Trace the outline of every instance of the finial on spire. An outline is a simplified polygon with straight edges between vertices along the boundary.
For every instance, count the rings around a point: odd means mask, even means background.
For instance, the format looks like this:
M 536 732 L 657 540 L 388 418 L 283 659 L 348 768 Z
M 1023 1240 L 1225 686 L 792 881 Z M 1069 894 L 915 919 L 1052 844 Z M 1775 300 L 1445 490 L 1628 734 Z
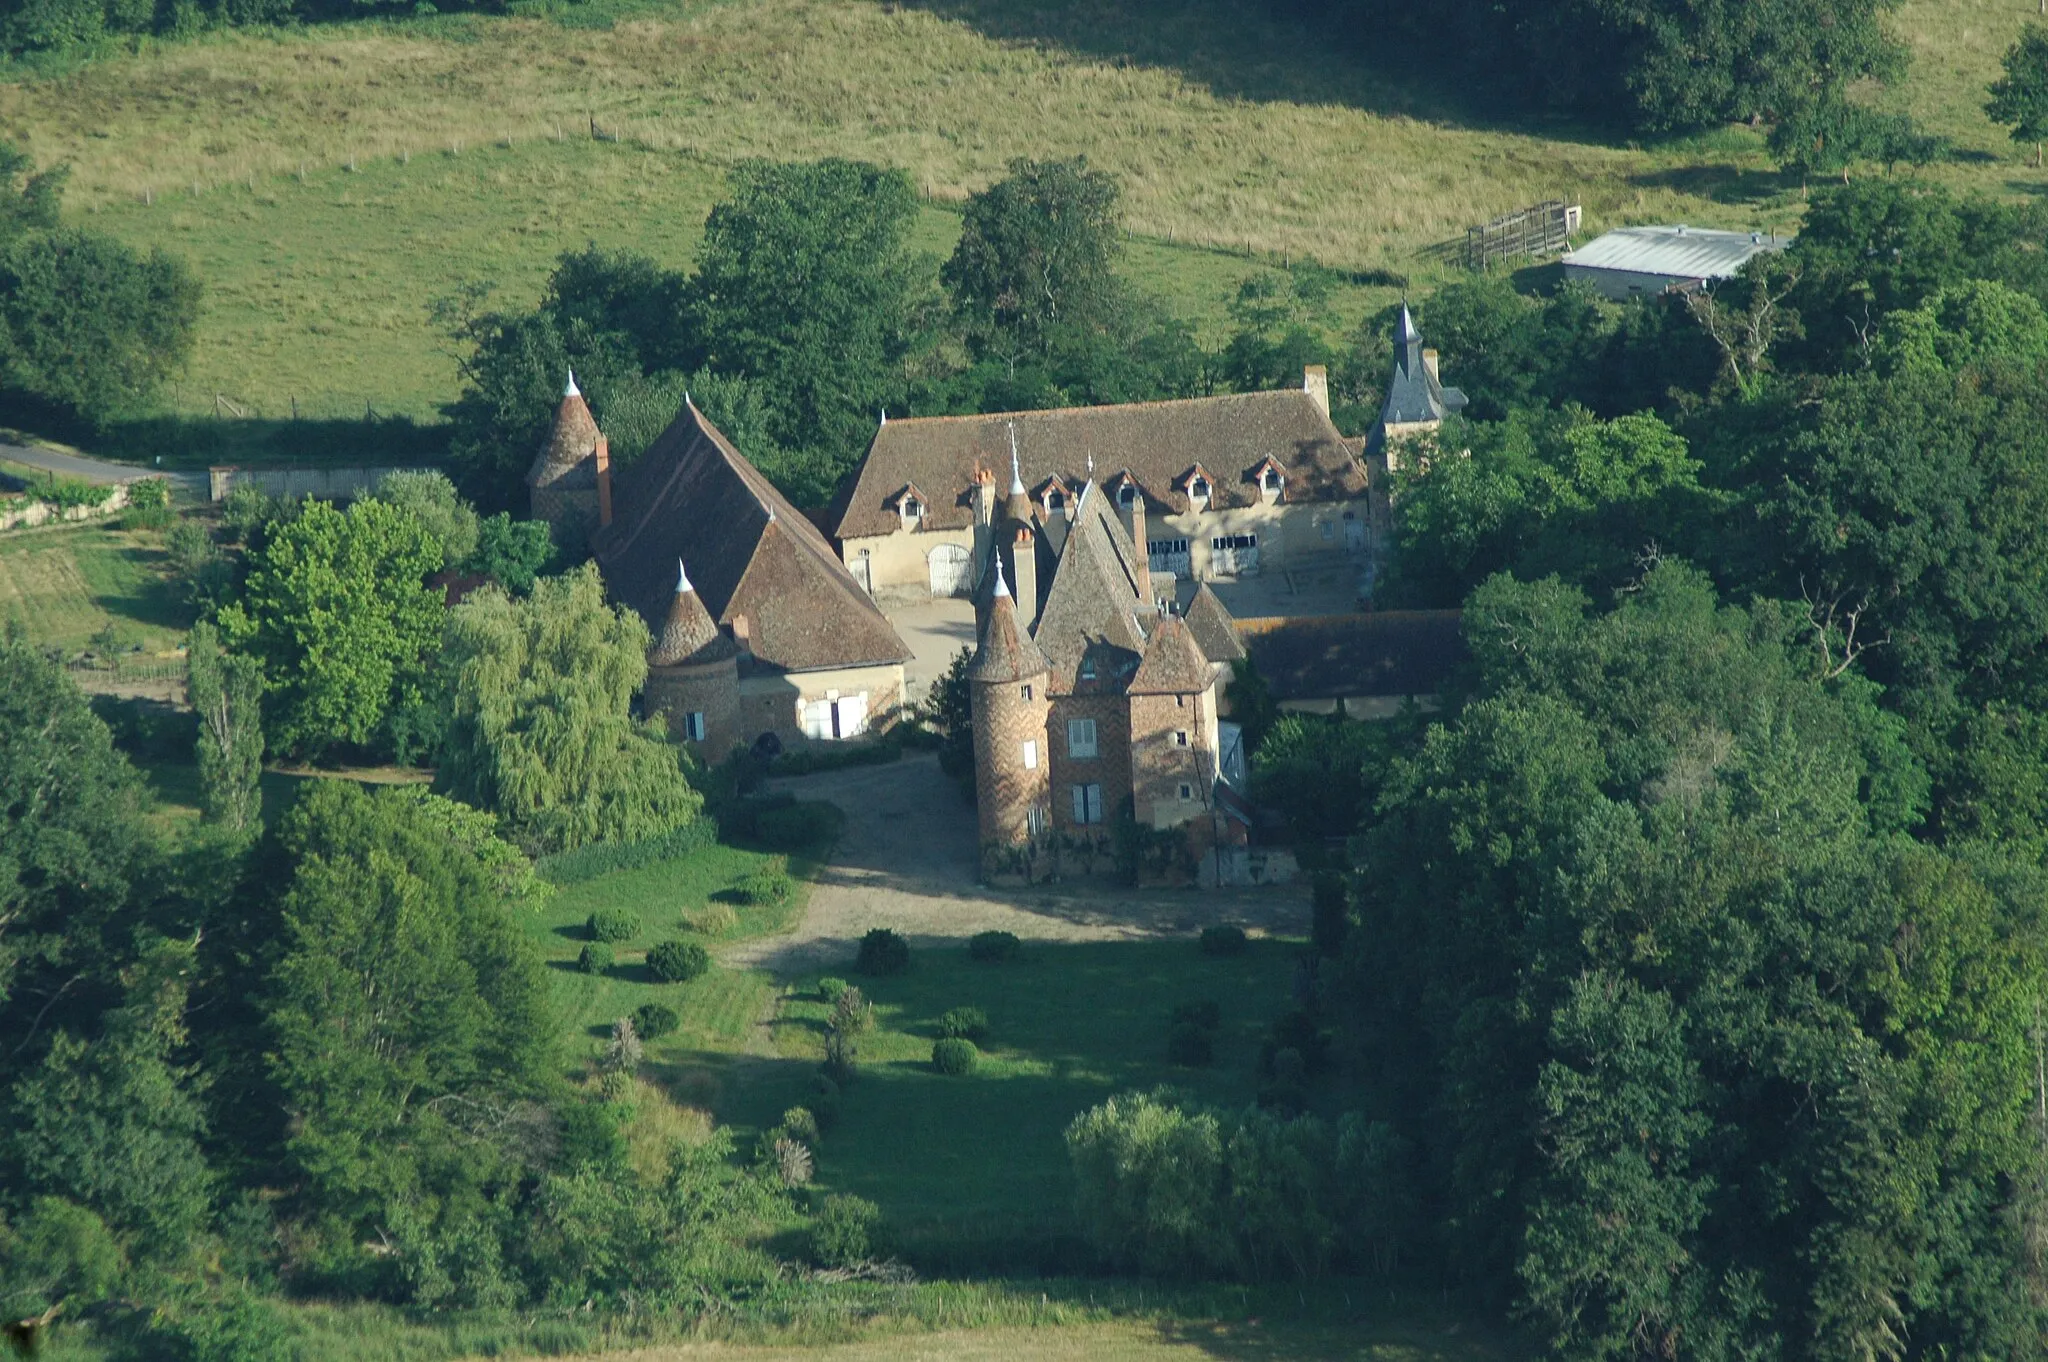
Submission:
M 1087 455 L 1086 464 L 1088 479 L 1092 482 L 1094 477 L 1095 467 L 1095 461 L 1092 452 Z
M 575 380 L 572 367 L 568 371 L 567 383 L 563 394 L 564 398 L 581 396 L 580 390 Z
M 686 388 L 685 398 L 686 404 L 691 410 L 695 410 L 694 404 L 691 393 Z
M 678 558 L 678 580 L 676 591 L 678 595 L 692 592 L 694 589 L 687 575 L 683 560 Z
M 887 421 L 887 416 L 886 407 L 880 408 L 880 424 L 886 425 Z
M 996 577 L 992 595 L 1001 598 L 1009 598 L 1011 594 L 1003 574 L 1001 559 L 999 555 L 994 558 Z
M 1405 345 L 1421 339 L 1414 324 L 1408 303 L 1404 297 L 1402 305 L 1399 328 L 1399 341 Z
M 1010 422 L 1008 428 L 1012 459 L 1012 482 L 1009 494 L 1021 496 L 1025 491 L 1021 478 L 1015 422 Z

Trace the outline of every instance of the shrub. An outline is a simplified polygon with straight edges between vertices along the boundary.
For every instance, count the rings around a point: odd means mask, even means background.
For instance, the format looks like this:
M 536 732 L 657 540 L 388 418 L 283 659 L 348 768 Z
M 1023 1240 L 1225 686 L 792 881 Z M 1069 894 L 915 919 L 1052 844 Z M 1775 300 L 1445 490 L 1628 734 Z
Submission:
M 1179 1021 L 1173 1026 L 1169 1034 L 1167 1052 L 1169 1061 L 1175 1064 L 1190 1067 L 1207 1067 L 1214 1061 L 1214 1037 L 1212 1031 L 1194 1023 Z
M 932 1065 L 939 1073 L 954 1076 L 972 1074 L 978 1062 L 980 1052 L 972 1041 L 958 1037 L 947 1037 L 934 1042 L 932 1054 Z
M 939 1034 L 942 1038 L 961 1038 L 979 1043 L 985 1038 L 988 1027 L 988 1018 L 982 1009 L 975 1007 L 955 1007 L 944 1013 L 937 1022 Z
M 1205 954 L 1217 956 L 1234 956 L 1245 952 L 1249 940 L 1241 927 L 1226 924 L 1205 928 L 1200 935 L 1200 949 Z
M 811 1257 L 819 1265 L 825 1267 L 851 1267 L 870 1258 L 880 1212 L 872 1202 L 851 1195 L 833 1195 L 825 1198 L 815 1212 L 810 1232 Z
M 908 943 L 898 934 L 886 928 L 875 928 L 867 932 L 860 943 L 855 968 L 863 974 L 882 976 L 898 974 L 906 969 L 911 961 Z
M 748 875 L 735 887 L 735 895 L 748 906 L 775 906 L 788 902 L 795 888 L 788 873 L 773 869 L 763 869 Z
M 174 520 L 168 480 L 161 478 L 147 478 L 130 483 L 128 490 L 128 508 L 122 519 L 123 529 L 163 530 L 170 527 Z
M 728 904 L 713 902 L 695 910 L 684 916 L 683 925 L 688 929 L 710 937 L 719 937 L 731 932 L 738 924 L 738 916 Z
M 595 975 L 603 974 L 611 968 L 614 962 L 614 952 L 609 944 L 601 942 L 593 942 L 584 946 L 578 956 L 577 965 L 578 970 L 586 974 Z
M 872 1026 L 872 1012 L 860 990 L 850 986 L 843 990 L 835 1003 L 832 1017 L 828 1020 L 825 1042 L 825 1066 L 827 1074 L 836 1081 L 843 1082 L 852 1075 L 857 1064 L 860 1039 Z
M 1212 1031 L 1220 1027 L 1221 1015 L 1219 1004 L 1215 1000 L 1205 999 L 1179 1005 L 1173 1011 L 1171 1020 L 1174 1025 L 1190 1025 L 1203 1030 Z
M 592 941 L 614 943 L 628 941 L 639 932 L 641 924 L 636 914 L 623 907 L 600 908 L 590 914 L 586 922 L 586 936 Z
M 649 950 L 646 957 L 648 969 L 657 980 L 664 982 L 685 982 L 696 979 L 709 969 L 710 957 L 705 948 L 697 943 L 673 940 L 660 943 Z
M 676 1031 L 680 1023 L 679 1014 L 672 1008 L 656 1001 L 639 1005 L 630 1016 L 638 1034 L 644 1041 L 651 1041 Z
M 828 976 L 819 980 L 817 987 L 819 998 L 828 1005 L 836 1004 L 842 994 L 846 992 L 850 986 L 846 980 Z
M 785 1135 L 774 1139 L 772 1146 L 772 1158 L 778 1179 L 786 1188 L 807 1185 L 811 1180 L 814 1168 L 813 1156 L 809 1148 L 800 1140 Z
M 1075 1118 L 1065 1134 L 1077 1190 L 1076 1203 L 1084 1229 L 1101 1254 L 1114 1263 L 1157 1276 L 1203 1276 L 1229 1269 L 1235 1256 L 1224 1167 L 1225 1128 L 1214 1112 L 1185 1108 L 1170 1090 L 1145 1095 L 1121 1094 Z
M 813 1146 L 820 1139 L 820 1125 L 814 1113 L 806 1107 L 796 1106 L 784 1111 L 779 1127 L 791 1138 Z
M 1317 1015 L 1309 1010 L 1297 1008 L 1283 1015 L 1272 1024 L 1261 1047 L 1260 1069 L 1263 1074 L 1274 1075 L 1278 1052 L 1291 1049 L 1302 1059 L 1308 1073 L 1320 1073 L 1324 1067 L 1329 1053 L 1330 1035 Z
M 584 882 L 605 874 L 682 858 L 717 842 L 720 825 L 712 819 L 700 814 L 694 821 L 664 833 L 629 843 L 599 843 L 542 858 L 535 863 L 536 870 L 548 881 L 561 886 Z
M 1016 959 L 1021 951 L 1021 941 L 1015 934 L 1005 931 L 986 931 L 977 934 L 970 939 L 968 952 L 971 959 L 988 963 L 1001 963 Z

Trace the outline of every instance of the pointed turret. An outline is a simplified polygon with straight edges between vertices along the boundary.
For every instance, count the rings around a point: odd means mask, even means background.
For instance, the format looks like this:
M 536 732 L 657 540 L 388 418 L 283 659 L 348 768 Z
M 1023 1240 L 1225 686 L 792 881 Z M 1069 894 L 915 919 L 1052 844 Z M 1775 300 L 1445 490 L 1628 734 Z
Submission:
M 610 520 L 610 477 L 608 444 L 570 371 L 550 434 L 531 464 L 526 480 L 530 490 L 533 518 L 546 521 L 555 532 L 557 542 L 569 549 Z
M 736 654 L 736 645 L 719 630 L 690 582 L 682 562 L 678 559 L 678 581 L 661 634 L 647 654 L 650 667 L 666 667 L 715 661 Z
M 1012 683 L 1046 672 L 1047 664 L 1043 655 L 1018 621 L 1015 604 L 998 558 L 995 563 L 995 579 L 992 599 L 968 673 L 970 681 L 984 683 Z

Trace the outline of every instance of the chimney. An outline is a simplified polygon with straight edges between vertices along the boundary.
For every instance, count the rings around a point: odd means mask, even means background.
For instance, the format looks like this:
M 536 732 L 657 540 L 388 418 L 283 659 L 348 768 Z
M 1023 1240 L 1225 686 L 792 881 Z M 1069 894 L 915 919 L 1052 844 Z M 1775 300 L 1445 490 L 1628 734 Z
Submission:
M 974 475 L 973 510 L 976 525 L 985 527 L 992 523 L 995 503 L 994 473 L 984 468 L 977 468 Z
M 1440 383 L 1438 352 L 1434 349 L 1425 348 L 1422 352 L 1423 365 L 1431 381 Z
M 1151 601 L 1152 589 L 1150 575 L 1146 509 L 1142 491 L 1134 488 L 1129 507 L 1121 507 L 1123 521 L 1134 545 L 1134 570 L 1141 601 Z
M 613 518 L 612 491 L 610 474 L 608 437 L 600 432 L 595 447 L 595 456 L 599 525 L 600 529 L 609 526 Z
M 1303 389 L 1317 405 L 1324 415 L 1328 416 L 1330 409 L 1328 377 L 1326 365 L 1311 365 L 1304 368 Z
M 1035 626 L 1039 609 L 1039 596 L 1037 578 L 1036 538 L 1030 528 L 1020 525 L 1016 530 L 1013 546 L 1013 576 L 1015 583 L 1014 603 L 1019 624 L 1028 629 Z
M 746 614 L 737 614 L 732 617 L 730 625 L 733 638 L 739 649 L 744 654 L 751 655 L 750 626 Z

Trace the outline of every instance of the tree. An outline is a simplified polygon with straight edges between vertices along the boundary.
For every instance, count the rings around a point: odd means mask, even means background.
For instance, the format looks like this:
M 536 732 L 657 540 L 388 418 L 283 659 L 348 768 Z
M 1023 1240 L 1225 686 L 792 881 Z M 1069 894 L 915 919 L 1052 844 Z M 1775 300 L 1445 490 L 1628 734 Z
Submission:
M 0 1006 L 24 989 L 22 1003 L 47 1004 L 92 965 L 105 926 L 128 898 L 140 851 L 140 786 L 130 764 L 114 749 L 107 729 L 62 670 L 11 631 L 0 634 Z M 14 1013 L 23 1018 L 23 1045 L 34 1013 Z
M 477 551 L 479 524 L 474 508 L 461 498 L 447 476 L 437 471 L 396 470 L 381 477 L 374 490 L 375 498 L 410 514 L 439 548 L 442 568 L 451 570 L 463 567 Z
M 477 1195 L 502 1170 L 544 1166 L 553 1135 L 545 1104 L 555 1030 L 545 975 L 527 933 L 508 916 L 494 873 L 424 809 L 418 795 L 323 780 L 301 797 L 277 833 L 278 848 L 294 868 L 279 904 L 281 939 L 263 1001 L 274 1074 L 292 1119 L 287 1154 L 306 1181 L 310 1206 L 356 1228 L 377 1223 L 406 1202 Z
M 769 432 L 782 448 L 816 452 L 819 479 L 799 492 L 822 500 L 864 449 L 880 409 L 902 400 L 902 362 L 917 341 L 926 304 L 928 266 L 910 253 L 907 233 L 916 211 L 916 194 L 902 172 L 830 158 L 807 163 L 746 162 L 732 172 L 733 196 L 711 210 L 686 308 L 710 369 L 762 381 L 773 418 Z
M 53 230 L 24 234 L 0 249 L 0 393 L 10 389 L 96 428 L 141 409 L 188 355 L 200 298 L 199 286 L 179 260 L 159 250 L 142 257 L 113 239 L 75 231 Z
M 32 230 L 57 227 L 62 188 L 69 172 L 63 167 L 37 174 L 31 157 L 11 143 L 0 142 L 0 246 Z
M 254 658 L 222 651 L 216 628 L 204 619 L 195 625 L 188 642 L 188 699 L 199 718 L 197 755 L 201 781 L 202 807 L 207 817 L 238 833 L 255 829 L 261 814 L 260 780 L 263 746 L 260 709 L 263 690 L 262 670 Z
M 1037 161 L 1021 158 L 1010 161 L 1007 177 L 968 199 L 960 240 L 940 274 L 976 354 L 993 354 L 1014 367 L 1021 356 L 1044 355 L 1052 332 L 1060 328 L 1100 326 L 1114 317 L 1122 293 L 1113 271 L 1117 253 L 1117 182 L 1109 173 L 1089 168 L 1085 156 L 1066 160 Z
M 411 513 L 374 498 L 364 498 L 343 510 L 310 500 L 290 519 L 274 523 L 263 547 L 254 553 L 241 598 L 219 612 L 220 637 L 227 646 L 259 660 L 269 689 L 269 728 L 279 749 L 317 752 L 338 744 L 367 745 L 389 712 L 419 690 L 444 614 L 440 597 L 424 580 L 442 564 L 442 548 Z
M 2034 143 L 2036 167 L 2043 164 L 2042 143 L 2048 140 L 2048 29 L 2030 24 L 2002 57 L 2003 76 L 1991 84 L 1985 112 L 1993 122 L 2010 126 L 2013 141 Z
M 516 521 L 507 513 L 501 512 L 479 521 L 476 549 L 467 566 L 472 571 L 496 581 L 510 593 L 521 594 L 530 590 L 537 576 L 546 571 L 557 555 L 548 524 L 542 521 Z
M 524 601 L 489 588 L 474 594 L 450 613 L 442 653 L 452 712 L 442 757 L 440 778 L 455 797 L 496 813 L 511 837 L 537 850 L 557 851 L 598 841 L 636 841 L 684 825 L 697 817 L 702 801 L 686 780 L 677 751 L 657 725 L 632 718 L 630 701 L 645 679 L 649 633 L 636 615 L 606 606 L 596 568 L 587 565 L 561 577 L 540 580 Z

